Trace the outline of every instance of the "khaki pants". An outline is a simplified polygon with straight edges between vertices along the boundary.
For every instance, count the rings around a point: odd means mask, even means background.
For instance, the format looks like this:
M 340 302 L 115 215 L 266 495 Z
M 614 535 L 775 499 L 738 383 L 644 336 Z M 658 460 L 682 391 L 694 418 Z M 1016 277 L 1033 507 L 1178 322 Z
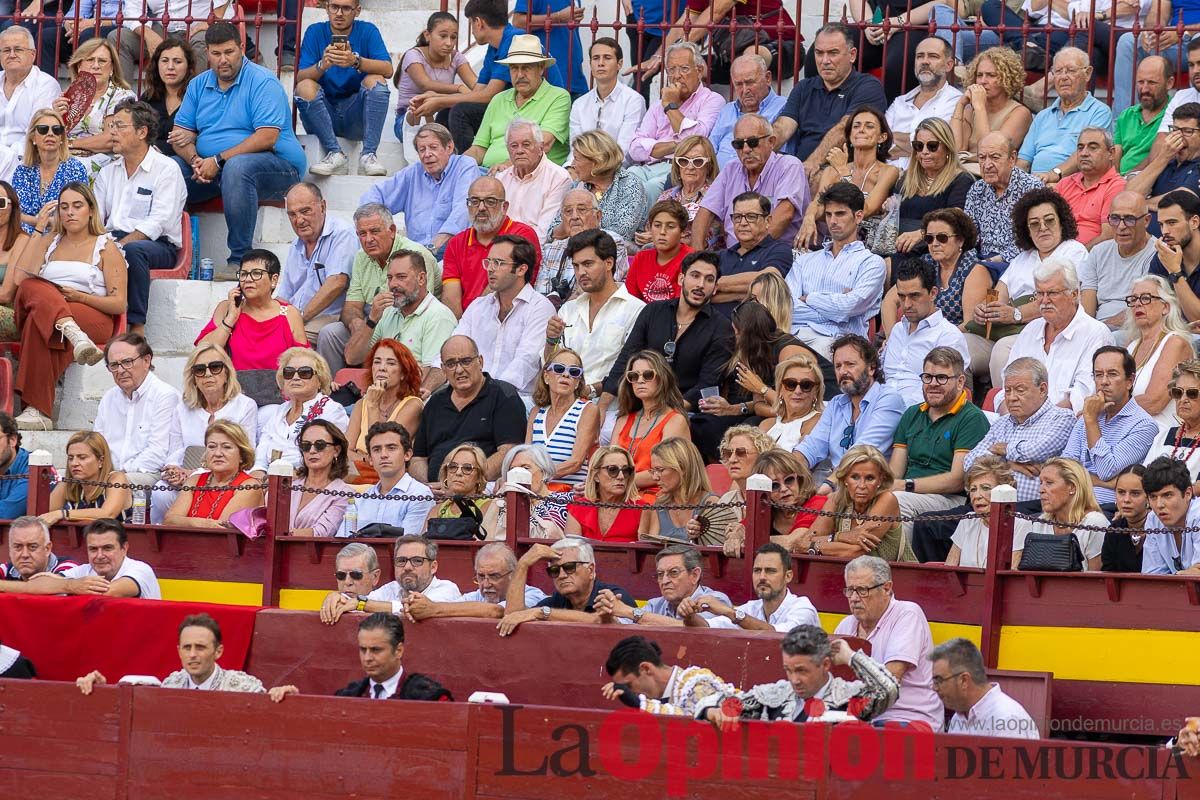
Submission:
M 911 517 L 924 513 L 939 511 L 945 511 L 963 505 L 966 501 L 964 495 L 949 495 L 910 493 L 905 491 L 895 491 L 894 493 L 899 505 L 901 516 Z M 907 521 L 902 523 L 903 535 L 911 546 L 912 542 L 913 522 Z
M 973 376 L 990 375 L 991 385 L 996 388 L 1003 388 L 1003 370 L 1007 363 L 1016 340 L 1016 336 L 1005 337 L 994 343 L 974 333 L 966 333 L 967 346 L 971 358 L 970 371 Z
M 338 316 L 334 315 L 321 315 L 305 323 L 305 331 L 310 346 L 315 348 L 317 344 L 320 332 L 327 326 L 338 321 Z

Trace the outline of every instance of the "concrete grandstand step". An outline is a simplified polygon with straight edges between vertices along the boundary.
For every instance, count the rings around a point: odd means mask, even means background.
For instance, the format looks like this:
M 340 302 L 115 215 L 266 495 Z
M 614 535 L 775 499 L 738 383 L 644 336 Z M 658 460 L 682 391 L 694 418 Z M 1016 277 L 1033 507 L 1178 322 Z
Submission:
M 22 441 L 21 446 L 31 452 L 38 449 L 43 449 L 50 453 L 54 467 L 61 472 L 65 470 L 66 464 L 66 450 L 68 439 L 78 431 L 72 430 L 56 430 L 52 431 L 21 431 Z
M 404 167 L 405 163 L 402 144 L 393 137 L 386 137 L 381 140 L 377 155 L 378 160 L 388 171 L 389 175 Z M 335 177 L 358 176 L 359 158 L 362 151 L 362 142 L 338 137 L 338 143 L 348 160 L 348 172 L 344 175 L 339 173 L 332 176 L 324 176 L 309 174 L 309 179 L 320 181 Z M 323 158 L 324 152 L 315 136 L 311 134 L 297 133 L 300 144 L 304 147 L 309 165 L 315 164 Z M 374 181 L 380 178 L 362 175 Z M 302 125 L 298 125 L 298 130 L 302 130 Z M 386 130 L 390 130 L 389 126 L 385 125 Z
M 226 297 L 235 284 L 231 282 L 172 280 L 156 280 L 151 282 L 151 292 L 146 330 L 149 343 L 157 356 L 176 355 L 186 356 L 191 352 L 194 340 L 210 318 L 217 304 Z
M 71 365 L 65 373 L 63 385 L 57 395 L 56 428 L 63 430 L 90 429 L 94 422 L 99 402 L 104 393 L 114 385 L 111 376 L 101 363 L 90 367 Z M 178 389 L 182 386 L 182 377 L 187 355 L 156 355 L 154 361 L 155 375 Z

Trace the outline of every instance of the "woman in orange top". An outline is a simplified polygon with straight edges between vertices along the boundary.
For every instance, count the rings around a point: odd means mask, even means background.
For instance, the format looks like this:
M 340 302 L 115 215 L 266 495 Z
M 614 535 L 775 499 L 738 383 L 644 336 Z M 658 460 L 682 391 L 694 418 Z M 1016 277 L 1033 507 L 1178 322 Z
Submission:
M 205 434 L 205 465 L 209 471 L 190 477 L 182 490 L 165 516 L 164 523 L 168 525 L 209 528 L 226 528 L 229 517 L 240 509 L 262 505 L 264 501 L 262 489 L 239 491 L 232 489 L 212 491 L 205 486 L 239 486 L 254 479 L 247 471 L 254 463 L 255 453 L 244 430 L 238 423 L 219 419 L 209 425 Z
M 691 437 L 683 399 L 672 369 L 657 351 L 643 350 L 633 355 L 629 361 L 625 377 L 618 390 L 618 404 L 620 416 L 616 423 L 616 434 L 612 442 L 631 453 L 636 471 L 635 484 L 645 502 L 653 502 L 658 490 L 657 480 L 651 473 L 651 452 L 656 445 L 668 438 L 679 438 L 690 441 Z

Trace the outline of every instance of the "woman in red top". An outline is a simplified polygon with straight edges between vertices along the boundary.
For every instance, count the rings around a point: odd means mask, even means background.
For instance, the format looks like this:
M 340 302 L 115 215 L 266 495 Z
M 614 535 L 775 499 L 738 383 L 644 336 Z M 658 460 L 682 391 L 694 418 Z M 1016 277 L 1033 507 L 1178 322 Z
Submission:
M 774 508 L 770 541 L 787 548 L 793 552 L 807 552 L 807 543 L 801 550 L 800 543 L 818 518 L 816 512 L 823 508 L 829 497 L 815 493 L 816 485 L 804 461 L 792 452 L 776 448 L 762 453 L 754 462 L 753 473 L 766 475 L 772 482 L 770 500 Z M 726 538 L 726 553 L 740 555 L 745 542 L 745 527 L 740 523 L 731 528 Z M 802 507 L 801 511 L 781 509 L 777 506 Z
M 652 502 L 658 490 L 657 480 L 651 472 L 651 450 L 664 439 L 679 438 L 690 441 L 691 436 L 682 398 L 674 373 L 663 357 L 657 352 L 643 349 L 629 359 L 625 377 L 618 390 L 619 416 L 615 424 L 616 434 L 612 440 L 631 455 L 636 471 L 635 484 L 645 502 Z
M 263 505 L 264 497 L 261 489 L 238 491 L 232 489 L 212 490 L 204 487 L 220 487 L 239 486 L 254 479 L 247 471 L 254 463 L 255 453 L 244 430 L 237 423 L 226 420 L 216 420 L 207 427 L 205 435 L 205 465 L 209 471 L 190 477 L 165 516 L 164 524 L 177 526 L 208 528 L 228 528 L 227 519 L 239 509 Z
M 638 498 L 634 479 L 634 465 L 629 453 L 620 447 L 609 445 L 597 449 L 591 458 L 584 487 L 584 497 L 587 501 L 606 503 L 624 503 L 644 505 Z M 601 508 L 572 501 L 568 507 L 568 517 L 564 535 L 614 542 L 635 542 L 646 527 L 640 507 L 620 509 Z
M 238 286 L 231 290 L 228 298 L 217 305 L 212 317 L 195 341 L 197 345 L 204 342 L 225 348 L 236 370 L 267 369 L 275 371 L 281 354 L 291 347 L 308 347 L 303 318 L 298 309 L 273 297 L 281 272 L 281 265 L 277 257 L 268 250 L 254 249 L 246 252 L 237 274 Z
M 679 279 L 682 259 L 693 250 L 681 241 L 690 224 L 687 210 L 678 200 L 659 200 L 651 207 L 648 215 L 650 240 L 654 247 L 641 250 L 631 259 L 629 272 L 626 278 L 626 289 L 634 296 L 646 302 L 674 299 L 680 296 L 681 288 Z

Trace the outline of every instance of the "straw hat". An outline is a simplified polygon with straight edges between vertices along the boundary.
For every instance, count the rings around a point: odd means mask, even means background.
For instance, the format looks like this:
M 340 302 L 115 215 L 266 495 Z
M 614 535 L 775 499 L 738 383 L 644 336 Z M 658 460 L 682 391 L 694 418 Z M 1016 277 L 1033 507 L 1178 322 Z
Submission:
M 505 65 L 520 64 L 532 64 L 541 63 L 547 66 L 556 64 L 555 58 L 545 55 L 542 48 L 542 44 L 536 35 L 528 34 L 522 34 L 512 37 L 508 55 L 505 59 L 498 59 L 496 63 Z

